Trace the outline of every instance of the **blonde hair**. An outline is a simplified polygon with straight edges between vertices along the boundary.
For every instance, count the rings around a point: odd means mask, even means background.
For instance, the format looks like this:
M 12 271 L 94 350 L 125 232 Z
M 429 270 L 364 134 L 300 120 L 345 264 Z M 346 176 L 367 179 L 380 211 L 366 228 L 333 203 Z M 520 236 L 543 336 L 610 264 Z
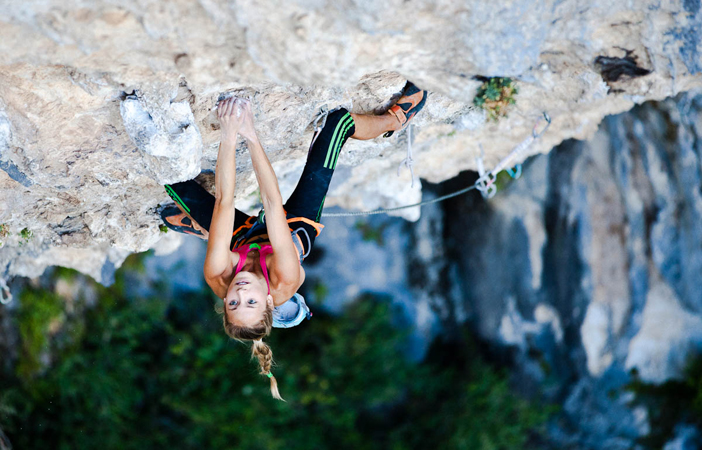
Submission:
M 230 337 L 239 341 L 252 341 L 252 359 L 257 357 L 260 367 L 260 374 L 269 377 L 271 394 L 277 400 L 285 401 L 280 395 L 276 378 L 272 375 L 271 370 L 274 363 L 270 346 L 263 342 L 262 338 L 269 335 L 272 328 L 272 309 L 267 307 L 264 313 L 263 319 L 257 324 L 251 327 L 240 326 L 229 322 L 226 312 L 223 313 L 223 322 L 225 333 Z

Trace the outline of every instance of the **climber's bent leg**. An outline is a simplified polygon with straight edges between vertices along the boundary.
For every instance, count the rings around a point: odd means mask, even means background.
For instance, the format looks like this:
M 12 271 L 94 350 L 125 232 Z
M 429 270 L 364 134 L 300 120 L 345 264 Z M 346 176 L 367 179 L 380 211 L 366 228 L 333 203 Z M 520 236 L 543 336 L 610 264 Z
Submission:
M 215 198 L 197 182 L 192 179 L 187 181 L 164 186 L 166 191 L 184 213 L 185 213 L 203 229 L 209 231 L 210 226 L 215 203 Z M 240 227 L 249 217 L 248 215 L 237 209 L 236 208 L 234 229 Z
M 340 151 L 344 144 L 356 131 L 354 119 L 346 109 L 339 109 L 329 114 L 324 127 L 320 132 L 310 150 L 300 179 L 295 189 L 285 205 L 288 216 L 303 217 L 319 223 L 324 203 L 335 168 L 338 162 Z M 317 232 L 310 224 L 301 224 L 313 242 Z
M 389 131 L 394 131 L 398 130 L 402 127 L 396 117 L 388 112 L 382 115 L 371 115 L 351 114 L 355 123 L 355 131 L 351 138 L 361 140 L 366 140 L 375 138 Z

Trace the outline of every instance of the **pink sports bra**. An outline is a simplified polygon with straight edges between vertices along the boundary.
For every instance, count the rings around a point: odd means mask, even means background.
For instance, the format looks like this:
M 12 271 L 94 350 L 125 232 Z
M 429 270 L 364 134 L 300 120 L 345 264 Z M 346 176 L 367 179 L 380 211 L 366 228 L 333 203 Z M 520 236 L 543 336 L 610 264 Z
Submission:
M 261 246 L 257 242 L 249 245 L 231 249 L 233 252 L 237 252 L 239 255 L 239 260 L 235 271 L 234 276 L 240 272 L 246 261 L 249 251 L 253 248 L 258 249 L 260 257 L 259 261 L 268 287 L 268 293 L 270 296 L 270 284 L 265 258 L 267 254 L 273 253 L 272 246 L 268 244 Z

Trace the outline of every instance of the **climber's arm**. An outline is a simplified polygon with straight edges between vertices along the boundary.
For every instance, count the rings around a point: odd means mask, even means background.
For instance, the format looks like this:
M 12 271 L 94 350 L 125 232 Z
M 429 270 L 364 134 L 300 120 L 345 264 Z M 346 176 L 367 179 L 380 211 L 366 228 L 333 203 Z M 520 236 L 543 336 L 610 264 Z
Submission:
M 235 218 L 236 144 L 237 135 L 241 124 L 241 117 L 236 115 L 238 107 L 240 112 L 240 107 L 234 99 L 228 99 L 219 103 L 218 112 L 222 132 L 215 175 L 215 204 L 210 229 L 204 269 L 205 278 L 211 286 L 221 284 L 216 281 L 222 277 L 227 277 L 232 270 L 232 258 L 239 254 L 231 254 L 230 247 Z
M 278 290 L 286 290 L 286 286 L 293 290 L 285 300 L 291 296 L 297 289 L 300 283 L 300 268 L 298 252 L 294 245 L 288 225 L 276 176 L 261 144 L 257 141 L 249 141 L 249 150 L 258 180 L 265 213 L 265 219 L 269 238 L 274 251 L 273 256 L 273 264 L 271 264 L 272 279 L 275 283 Z
M 282 198 L 274 170 L 258 138 L 253 125 L 253 116 L 249 103 L 244 108 L 244 118 L 240 132 L 247 140 L 253 168 L 258 182 L 265 214 L 265 220 L 270 241 L 274 251 L 271 267 L 271 281 L 275 283 L 277 291 L 286 292 L 292 289 L 292 293 L 283 300 L 287 300 L 299 287 L 301 275 L 298 253 L 293 243 L 286 219 Z
M 279 206 L 282 211 L 282 198 L 275 173 L 271 164 L 259 140 L 253 124 L 253 113 L 249 102 L 243 103 L 243 110 L 242 125 L 239 131 L 242 136 L 247 139 L 248 146 L 253 168 L 255 173 L 260 190 L 261 198 L 266 214 L 270 213 L 269 209 Z

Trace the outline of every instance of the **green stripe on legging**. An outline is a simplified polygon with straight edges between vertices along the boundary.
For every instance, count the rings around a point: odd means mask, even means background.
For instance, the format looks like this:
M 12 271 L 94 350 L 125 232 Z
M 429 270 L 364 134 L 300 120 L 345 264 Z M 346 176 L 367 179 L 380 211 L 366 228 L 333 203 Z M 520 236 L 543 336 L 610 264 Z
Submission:
M 324 204 L 326 199 L 326 196 L 325 196 L 322 201 L 319 208 L 316 218 L 315 222 L 319 223 Z
M 347 112 L 338 123 L 336 127 L 329 146 L 325 160 L 324 164 L 324 168 L 331 168 L 330 164 L 330 159 L 333 154 L 333 150 L 335 147 L 335 143 L 339 131 L 347 122 L 349 120 L 353 121 L 349 113 Z
M 190 213 L 190 209 L 187 206 L 173 189 L 168 185 L 164 185 L 164 186 L 166 190 L 180 206 L 184 208 L 187 213 Z
M 340 135 L 340 137 L 336 145 L 336 148 L 334 152 L 333 161 L 330 168 L 334 169 L 336 167 L 338 160 L 343 141 L 345 136 L 348 131 L 354 124 L 353 120 L 347 124 Z

